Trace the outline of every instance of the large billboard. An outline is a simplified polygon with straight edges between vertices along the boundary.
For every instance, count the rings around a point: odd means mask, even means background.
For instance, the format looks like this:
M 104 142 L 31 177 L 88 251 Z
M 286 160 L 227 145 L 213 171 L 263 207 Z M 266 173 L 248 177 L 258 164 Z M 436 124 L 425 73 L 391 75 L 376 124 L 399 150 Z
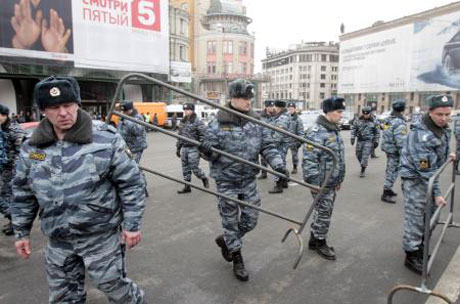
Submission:
M 432 18 L 363 36 L 340 42 L 339 87 L 339 94 L 356 93 L 389 92 L 438 91 L 447 91 L 460 88 L 460 11 Z
M 45 60 L 84 68 L 147 72 L 165 74 L 169 74 L 169 46 L 168 1 L 163 0 L 2 0 L 0 15 L 0 56 L 9 56 L 12 61 L 23 62 L 32 59 Z

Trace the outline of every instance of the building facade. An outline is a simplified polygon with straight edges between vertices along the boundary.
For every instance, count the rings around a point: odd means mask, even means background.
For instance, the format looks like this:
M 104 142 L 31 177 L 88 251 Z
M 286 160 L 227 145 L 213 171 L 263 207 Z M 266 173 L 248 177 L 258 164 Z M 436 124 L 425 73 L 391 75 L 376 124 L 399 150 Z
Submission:
M 347 103 L 353 112 L 359 113 L 363 106 L 371 105 L 379 113 L 390 111 L 392 102 L 397 99 L 405 99 L 407 103 L 407 114 L 422 111 L 427 111 L 427 97 L 436 94 L 451 93 L 458 107 L 460 64 L 457 45 L 460 40 L 460 28 L 458 24 L 460 17 L 460 2 L 455 2 L 444 6 L 387 22 L 377 21 L 370 27 L 340 36 L 339 93 L 347 99 Z
M 338 44 L 331 42 L 327 43 L 323 42 L 310 42 L 298 44 L 282 52 L 271 52 L 267 49 L 267 58 L 262 60 L 262 67 L 263 73 L 270 81 L 262 84 L 262 95 L 263 99 L 271 99 L 292 100 L 297 102 L 298 107 L 305 109 L 319 109 L 322 100 L 337 93 L 338 74 L 339 48 Z

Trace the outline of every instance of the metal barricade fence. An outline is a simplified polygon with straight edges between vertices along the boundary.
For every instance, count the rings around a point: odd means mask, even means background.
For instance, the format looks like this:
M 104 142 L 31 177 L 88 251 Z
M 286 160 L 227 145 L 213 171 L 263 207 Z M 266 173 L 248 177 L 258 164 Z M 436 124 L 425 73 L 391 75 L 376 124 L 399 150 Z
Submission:
M 440 176 L 444 171 L 453 161 L 448 159 L 429 180 L 427 192 L 427 198 L 425 206 L 425 222 L 423 250 L 423 267 L 421 285 L 418 287 L 407 285 L 398 285 L 392 288 L 388 295 L 388 304 L 393 304 L 392 300 L 395 293 L 401 290 L 408 290 L 440 298 L 450 304 L 454 304 L 454 302 L 444 295 L 427 288 L 427 281 L 433 264 L 439 249 L 441 243 L 447 230 L 447 228 L 452 227 L 460 228 L 460 225 L 453 222 L 453 215 L 455 199 L 455 185 L 456 177 L 455 166 L 452 166 L 452 175 L 451 182 L 446 191 L 445 195 L 443 196 L 446 201 L 450 200 L 449 207 L 449 212 L 445 221 L 439 221 L 442 209 L 446 206 L 437 206 L 433 213 L 434 206 L 433 189 Z M 430 255 L 430 244 L 433 231 L 439 223 L 443 225 L 441 233 L 437 242 L 433 250 Z
M 304 249 L 304 244 L 301 235 L 322 193 L 326 190 L 326 186 L 332 174 L 332 170 L 326 173 L 325 179 L 321 187 L 316 186 L 280 173 L 215 148 L 211 148 L 212 152 L 216 153 L 233 160 L 259 169 L 296 183 L 317 192 L 310 207 L 302 220 L 296 220 L 275 212 L 249 204 L 240 200 L 194 185 L 188 182 L 171 177 L 154 170 L 143 167 L 139 167 L 145 171 L 176 182 L 181 183 L 202 191 L 237 203 L 289 222 L 298 226 L 297 228 L 292 227 L 287 230 L 282 239 L 283 243 L 292 232 L 295 236 L 299 247 L 297 257 L 292 268 L 296 269 L 302 257 Z M 110 122 L 112 115 L 118 116 L 162 133 L 198 146 L 202 143 L 166 130 L 160 127 L 140 121 L 132 117 L 119 112 L 115 110 L 117 100 L 121 100 L 121 90 L 124 84 L 129 80 L 134 78 L 143 79 L 155 84 L 166 88 L 211 106 L 230 113 L 267 128 L 291 137 L 299 141 L 310 145 L 322 150 L 330 155 L 333 161 L 333 168 L 337 168 L 337 157 L 333 151 L 326 147 L 317 144 L 297 135 L 266 123 L 257 119 L 234 110 L 220 105 L 201 97 L 168 84 L 149 76 L 137 73 L 132 73 L 124 76 L 119 82 L 109 109 L 106 122 Z

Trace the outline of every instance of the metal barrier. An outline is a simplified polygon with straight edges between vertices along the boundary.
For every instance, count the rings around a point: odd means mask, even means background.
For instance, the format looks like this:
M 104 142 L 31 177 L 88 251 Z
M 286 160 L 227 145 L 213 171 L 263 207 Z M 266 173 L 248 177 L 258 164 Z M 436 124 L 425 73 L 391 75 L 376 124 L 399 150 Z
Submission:
M 433 211 L 434 207 L 433 188 L 439 177 L 453 160 L 448 159 L 429 180 L 427 192 L 427 200 L 425 206 L 425 225 L 423 251 L 423 265 L 422 278 L 420 287 L 416 287 L 408 285 L 398 285 L 392 288 L 388 296 L 388 304 L 392 304 L 392 300 L 395 293 L 400 290 L 408 290 L 433 296 L 440 298 L 450 304 L 454 304 L 455 303 L 446 296 L 428 289 L 426 285 L 435 258 L 439 250 L 440 245 L 447 230 L 447 228 L 452 227 L 460 228 L 460 225 L 453 222 L 453 216 L 455 197 L 455 183 L 456 177 L 455 166 L 452 166 L 452 179 L 450 184 L 443 197 L 447 202 L 450 197 L 450 207 L 449 212 L 445 221 L 439 221 L 442 209 L 446 206 L 437 206 L 434 212 Z M 438 224 L 442 224 L 443 226 L 439 239 L 430 255 L 430 244 L 432 233 Z
M 292 232 L 295 236 L 299 247 L 297 257 L 292 268 L 296 269 L 302 257 L 304 249 L 304 244 L 301 235 L 311 215 L 318 200 L 326 188 L 327 182 L 331 176 L 332 171 L 326 173 L 324 184 L 320 187 L 316 186 L 280 173 L 215 148 L 211 148 L 212 151 L 223 156 L 270 173 L 298 184 L 318 192 L 302 221 L 295 220 L 281 214 L 259 207 L 248 204 L 244 202 L 192 184 L 188 182 L 171 177 L 154 170 L 142 167 L 139 167 L 145 171 L 176 182 L 181 183 L 210 194 L 230 200 L 237 203 L 289 222 L 299 226 L 296 228 L 292 227 L 287 230 L 282 239 L 283 243 Z M 112 115 L 116 115 L 123 118 L 170 136 L 177 138 L 197 146 L 202 143 L 179 135 L 154 125 L 143 122 L 115 110 L 116 101 L 119 100 L 120 95 L 123 84 L 132 78 L 140 78 L 174 91 L 185 96 L 189 97 L 211 106 L 230 113 L 267 128 L 276 131 L 322 150 L 331 155 L 333 162 L 333 168 L 337 168 L 337 158 L 334 152 L 328 148 L 317 144 L 294 134 L 266 123 L 250 116 L 245 115 L 239 112 L 212 102 L 206 99 L 163 82 L 151 77 L 137 73 L 131 73 L 123 77 L 118 84 L 108 112 L 106 123 L 110 122 Z

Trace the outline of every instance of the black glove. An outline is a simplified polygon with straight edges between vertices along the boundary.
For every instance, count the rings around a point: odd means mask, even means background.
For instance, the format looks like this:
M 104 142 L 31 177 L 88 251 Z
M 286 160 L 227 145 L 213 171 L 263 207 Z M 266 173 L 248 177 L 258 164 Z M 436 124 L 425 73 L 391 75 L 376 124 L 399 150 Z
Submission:
M 212 154 L 212 144 L 208 142 L 202 142 L 198 147 L 199 151 L 204 154 L 204 155 L 209 156 Z
M 373 142 L 373 147 L 374 149 L 378 147 L 379 143 L 377 142 Z
M 179 159 L 181 156 L 181 146 L 177 146 L 176 149 L 176 155 Z
M 353 146 L 355 142 L 355 138 L 351 138 L 351 145 Z

